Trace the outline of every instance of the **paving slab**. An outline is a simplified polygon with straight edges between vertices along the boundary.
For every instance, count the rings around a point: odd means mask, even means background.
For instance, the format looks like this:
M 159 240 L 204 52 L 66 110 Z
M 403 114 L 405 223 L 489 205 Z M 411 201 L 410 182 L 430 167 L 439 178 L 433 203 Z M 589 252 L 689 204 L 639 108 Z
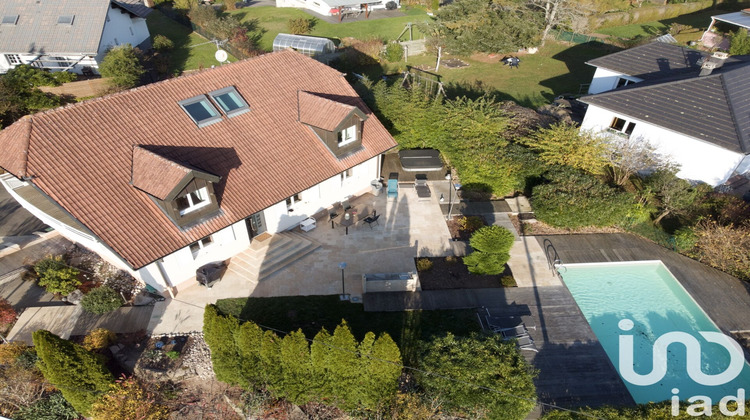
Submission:
M 10 341 L 18 341 L 23 342 L 29 345 L 33 345 L 32 334 L 36 331 L 42 329 L 48 330 L 64 339 L 68 339 L 70 337 L 76 322 L 82 311 L 81 306 L 69 305 L 63 306 L 37 307 L 26 308 L 6 338 Z

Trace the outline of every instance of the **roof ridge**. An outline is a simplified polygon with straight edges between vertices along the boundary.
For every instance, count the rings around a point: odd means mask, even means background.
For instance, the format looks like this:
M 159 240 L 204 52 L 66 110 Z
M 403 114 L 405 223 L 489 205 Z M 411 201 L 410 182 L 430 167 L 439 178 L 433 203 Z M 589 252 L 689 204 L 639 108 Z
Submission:
M 93 98 L 88 99 L 78 102 L 67 104 L 60 107 L 40 111 L 30 115 L 43 115 L 54 114 L 100 101 L 115 97 L 125 96 L 140 91 L 152 89 L 167 83 L 174 83 L 175 80 L 181 80 L 201 75 L 209 71 L 219 70 L 240 64 L 259 60 L 273 55 L 290 54 L 294 54 L 298 56 L 307 58 L 319 64 L 319 62 L 293 50 L 292 49 L 279 51 L 271 52 L 225 64 L 218 67 L 200 69 L 187 74 L 183 74 L 179 76 L 151 83 Z
M 748 153 L 748 150 L 746 146 L 748 139 L 748 133 L 745 133 L 741 128 L 735 110 L 735 101 L 733 96 L 727 85 L 728 82 L 725 76 L 730 76 L 737 72 L 744 70 L 744 65 L 735 69 L 729 70 L 729 71 L 720 73 L 720 78 L 723 91 L 726 98 L 731 119 L 734 123 L 734 128 L 738 138 L 740 141 L 740 148 L 743 153 Z

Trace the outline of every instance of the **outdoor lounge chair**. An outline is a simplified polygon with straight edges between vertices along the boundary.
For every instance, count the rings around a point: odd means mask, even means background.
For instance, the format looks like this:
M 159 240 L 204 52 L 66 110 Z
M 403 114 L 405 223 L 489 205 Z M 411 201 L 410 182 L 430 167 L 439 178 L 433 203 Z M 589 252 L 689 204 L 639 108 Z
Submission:
M 427 181 L 426 177 L 420 177 L 419 174 L 415 180 L 415 189 L 417 193 L 418 199 L 422 200 L 423 199 L 429 199 L 431 196 L 431 191 L 428 185 L 427 186 Z
M 373 222 L 374 223 L 379 225 L 378 218 L 379 220 L 380 215 L 373 215 L 375 216 L 370 216 L 366 217 L 363 221 L 368 224 L 371 229 L 372 229 Z
M 529 336 L 528 331 L 523 324 L 517 326 L 512 328 L 506 328 L 494 332 L 499 332 L 503 337 L 503 339 L 507 340 L 520 337 Z
M 528 336 L 524 336 L 522 337 L 518 337 L 517 340 L 517 344 L 520 350 L 527 350 L 535 352 L 538 352 L 538 350 L 534 343 L 534 341 Z
M 387 198 L 396 198 L 398 194 L 398 173 L 391 173 L 388 180 L 387 185 Z

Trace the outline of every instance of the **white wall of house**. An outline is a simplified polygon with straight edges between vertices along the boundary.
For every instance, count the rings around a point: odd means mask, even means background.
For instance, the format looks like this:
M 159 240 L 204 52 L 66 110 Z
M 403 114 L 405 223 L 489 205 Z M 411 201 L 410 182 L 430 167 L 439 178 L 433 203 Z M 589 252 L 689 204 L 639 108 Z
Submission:
M 602 68 L 597 67 L 588 90 L 588 94 L 595 94 L 611 90 L 617 86 L 619 79 L 625 79 L 636 83 L 642 81 L 642 79 L 625 75 L 621 73 L 616 72 Z
M 150 39 L 150 35 L 144 18 L 133 17 L 128 13 L 117 7 L 114 7 L 110 4 L 102 35 L 96 60 L 97 62 L 101 62 L 108 49 L 115 46 L 125 44 L 130 44 L 135 47 Z
M 292 211 L 288 211 L 286 200 L 280 202 L 268 208 L 263 211 L 268 232 L 273 233 L 293 228 L 305 219 L 341 200 L 352 197 L 370 190 L 370 182 L 378 178 L 379 157 L 375 157 L 351 169 L 351 176 L 343 176 L 339 174 L 324 181 L 298 194 L 301 200 L 292 206 Z
M 276 0 L 276 7 L 283 7 L 304 8 L 315 12 L 325 16 L 331 16 L 331 9 L 338 8 L 339 6 L 335 0 Z M 363 3 L 368 3 L 368 9 L 371 10 L 385 9 L 385 4 L 390 0 L 384 0 L 370 3 L 365 1 Z M 400 0 L 393 0 L 396 4 L 400 6 Z M 348 6 L 352 8 L 357 6 Z
M 42 68 L 48 69 L 51 71 L 60 71 L 65 69 L 81 74 L 83 66 L 88 66 L 93 68 L 97 68 L 97 63 L 94 57 L 80 54 L 60 53 L 47 53 L 41 57 L 37 54 L 20 54 L 2 53 L 0 56 L 0 73 L 4 73 L 20 64 L 27 64 Z
M 730 151 L 719 146 L 659 127 L 652 124 L 628 117 L 593 105 L 589 105 L 580 129 L 596 132 L 608 131 L 610 125 L 615 117 L 631 122 L 635 122 L 636 126 L 631 136 L 649 141 L 656 149 L 657 153 L 670 158 L 673 163 L 680 165 L 680 169 L 677 174 L 680 178 L 696 181 L 701 181 L 713 186 L 724 183 L 732 174 L 735 170 L 740 171 L 744 165 L 745 169 L 741 173 L 750 168 L 750 161 L 743 154 Z

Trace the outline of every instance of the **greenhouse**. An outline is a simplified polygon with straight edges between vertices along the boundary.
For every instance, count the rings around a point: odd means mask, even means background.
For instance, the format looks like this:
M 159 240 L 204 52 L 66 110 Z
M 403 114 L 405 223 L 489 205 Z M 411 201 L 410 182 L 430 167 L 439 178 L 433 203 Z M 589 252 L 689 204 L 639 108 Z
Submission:
M 306 36 L 281 33 L 276 36 L 273 42 L 273 51 L 280 51 L 287 48 L 291 48 L 301 53 L 310 57 L 315 57 L 321 55 L 332 53 L 335 51 L 335 44 L 331 40 L 326 38 Z

